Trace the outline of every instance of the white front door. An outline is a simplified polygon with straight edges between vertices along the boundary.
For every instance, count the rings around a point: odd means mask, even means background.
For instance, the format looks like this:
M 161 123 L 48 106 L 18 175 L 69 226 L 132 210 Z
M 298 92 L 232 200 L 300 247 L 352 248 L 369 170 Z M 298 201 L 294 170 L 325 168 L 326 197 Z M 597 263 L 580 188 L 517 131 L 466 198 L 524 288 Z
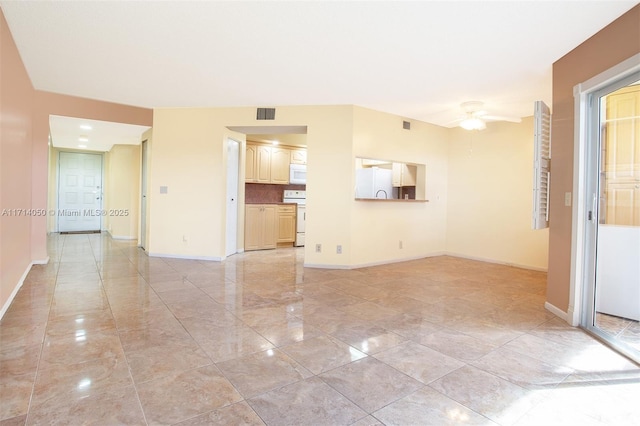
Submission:
M 58 211 L 57 212 L 59 232 L 101 231 L 102 205 L 102 154 L 60 152 L 59 161 Z
M 228 139 L 227 154 L 227 186 L 226 221 L 226 233 L 225 256 L 231 256 L 237 252 L 238 206 L 239 184 L 239 144 L 236 140 Z

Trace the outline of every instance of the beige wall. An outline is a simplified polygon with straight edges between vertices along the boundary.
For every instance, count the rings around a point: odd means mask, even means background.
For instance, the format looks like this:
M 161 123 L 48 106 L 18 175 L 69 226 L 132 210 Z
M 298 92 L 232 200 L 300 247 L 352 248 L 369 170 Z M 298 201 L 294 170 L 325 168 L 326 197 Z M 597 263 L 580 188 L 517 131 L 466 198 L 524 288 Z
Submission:
M 2 136 L 0 147 L 0 209 L 46 210 L 48 206 L 49 152 L 48 142 L 49 130 L 49 114 L 152 126 L 152 110 L 38 91 L 33 89 L 1 10 L 0 11 L 0 27 L 2 59 L 0 63 L 0 132 Z M 21 278 L 26 272 L 32 262 L 43 262 L 48 259 L 46 237 L 49 219 L 44 216 L 3 216 L 0 221 L 0 309 L 5 309 L 21 283 Z
M 458 128 L 451 130 L 449 154 L 447 234 L 447 252 L 453 255 L 485 260 L 543 270 L 547 269 L 548 230 L 531 230 L 532 203 L 533 129 L 533 117 L 528 117 L 520 124 L 497 122 L 488 124 L 486 130 L 469 132 Z
M 448 144 L 450 130 L 444 128 L 416 121 L 412 121 L 410 131 L 402 128 L 402 117 L 358 107 L 354 110 L 353 157 L 373 158 L 425 165 L 426 175 L 420 177 L 425 188 L 427 203 L 377 202 L 354 200 L 355 175 L 353 158 L 351 158 L 349 206 L 351 211 L 351 228 L 347 247 L 351 254 L 350 265 L 354 266 L 390 262 L 444 253 L 446 240 Z M 335 245 L 328 248 L 335 253 Z
M 574 132 L 574 104 L 573 89 L 575 85 L 584 82 L 632 56 L 640 52 L 640 5 L 638 5 L 553 64 L 552 146 L 549 244 L 549 261 L 547 295 L 547 301 L 562 311 L 567 311 L 569 302 L 571 264 L 572 224 L 572 208 L 564 205 L 564 194 L 573 190 Z
M 226 140 L 230 137 L 238 138 L 238 134 L 228 130 L 226 126 L 294 126 L 307 125 L 308 168 L 307 243 L 336 244 L 349 234 L 347 203 L 351 202 L 351 191 L 344 178 L 351 175 L 353 166 L 351 148 L 353 106 L 328 106 L 324 107 L 277 107 L 276 120 L 267 122 L 255 120 L 255 108 L 234 108 L 154 109 L 153 143 L 151 147 L 149 202 L 150 206 L 148 251 L 152 254 L 217 259 L 224 257 L 226 213 L 225 199 L 226 185 Z M 306 250 L 306 262 L 313 264 L 330 264 L 336 262 L 334 256 L 327 252 L 313 254 Z M 240 174 L 244 177 L 244 157 L 242 157 Z M 167 194 L 160 194 L 160 186 L 167 186 Z M 239 235 L 238 245 L 243 248 L 243 235 Z M 241 188 L 240 205 L 244 203 L 244 194 Z M 241 211 L 240 223 L 245 219 Z M 244 156 L 244 145 L 240 151 Z
M 21 209 L 28 210 L 32 208 L 32 156 L 33 152 L 32 131 L 33 88 L 16 48 L 4 17 L 0 10 L 0 51 L 2 56 L 0 63 L 0 211 L 7 209 Z M 4 314 L 12 297 L 33 260 L 31 249 L 31 217 L 23 213 L 14 214 L 6 212 L 0 216 L 0 317 Z
M 140 201 L 140 145 L 114 145 L 110 151 L 105 154 L 105 197 L 103 207 L 106 212 L 104 228 L 108 231 L 113 238 L 138 240 L 139 209 Z

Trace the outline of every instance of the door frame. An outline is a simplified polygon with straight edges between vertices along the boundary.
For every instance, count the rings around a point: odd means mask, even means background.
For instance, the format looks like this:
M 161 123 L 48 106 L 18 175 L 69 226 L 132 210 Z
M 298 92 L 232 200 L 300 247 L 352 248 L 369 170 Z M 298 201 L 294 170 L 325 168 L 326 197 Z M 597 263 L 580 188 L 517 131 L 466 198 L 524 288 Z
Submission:
M 101 180 L 100 201 L 99 210 L 103 210 L 104 206 L 106 176 L 104 152 L 74 150 L 62 149 L 57 151 L 56 166 L 55 198 L 56 205 L 54 219 L 54 229 L 56 233 L 60 232 L 59 220 L 60 202 L 60 190 L 61 176 L 60 172 L 61 164 L 60 158 L 62 153 L 73 154 L 88 154 L 99 155 L 101 163 L 100 167 L 101 171 Z M 99 231 L 104 232 L 105 221 L 104 221 L 102 216 L 99 217 L 100 222 Z
M 573 189 L 574 201 L 572 211 L 572 231 L 570 293 L 567 320 L 572 326 L 578 326 L 582 324 L 587 313 L 583 312 L 584 300 L 590 293 L 586 283 L 589 278 L 593 248 L 589 248 L 588 233 L 588 227 L 592 226 L 587 217 L 588 212 L 592 202 L 589 195 L 591 187 L 588 174 L 589 166 L 595 152 L 593 141 L 599 137 L 598 122 L 593 124 L 590 101 L 595 93 L 599 90 L 623 80 L 640 71 L 640 53 L 633 56 L 584 82 L 574 86 L 574 144 Z
M 240 252 L 239 245 L 239 239 L 240 235 L 238 231 L 240 223 L 240 217 L 239 213 L 240 209 L 240 205 L 239 201 L 240 195 L 240 186 L 243 182 L 241 179 L 241 154 L 243 143 L 234 138 L 228 136 L 226 139 L 226 151 L 227 155 L 226 160 L 226 168 L 225 172 L 226 176 L 225 183 L 225 228 L 224 251 L 224 258 L 225 258 Z M 230 203 L 229 196 L 229 176 L 231 171 L 235 171 L 236 188 L 235 197 L 235 202 L 236 206 L 235 213 L 235 221 L 231 221 L 229 215 L 229 207 Z M 230 144 L 236 144 L 237 150 L 237 156 L 236 163 L 232 164 L 228 155 Z M 228 246 L 229 240 L 228 235 L 230 232 L 235 234 L 235 249 L 232 253 L 228 253 L 229 248 Z M 229 229 L 231 224 L 235 224 L 235 229 Z

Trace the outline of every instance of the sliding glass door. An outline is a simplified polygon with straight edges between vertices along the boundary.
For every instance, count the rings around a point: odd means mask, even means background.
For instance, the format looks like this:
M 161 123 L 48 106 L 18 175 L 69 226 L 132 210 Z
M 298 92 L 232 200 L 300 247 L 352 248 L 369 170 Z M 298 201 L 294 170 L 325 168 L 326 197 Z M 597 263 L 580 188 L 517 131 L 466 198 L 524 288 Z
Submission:
M 587 203 L 586 240 L 587 265 L 582 325 L 630 357 L 640 361 L 640 98 L 640 72 L 611 84 L 589 95 L 588 105 L 590 129 L 588 141 L 589 163 L 587 167 Z

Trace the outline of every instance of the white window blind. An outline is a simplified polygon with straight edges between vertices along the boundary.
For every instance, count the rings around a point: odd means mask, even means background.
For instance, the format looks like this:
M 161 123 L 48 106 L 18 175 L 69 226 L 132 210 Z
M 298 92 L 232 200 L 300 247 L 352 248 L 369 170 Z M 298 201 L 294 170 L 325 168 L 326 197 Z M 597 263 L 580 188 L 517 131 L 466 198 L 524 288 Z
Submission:
M 534 108 L 534 163 L 533 186 L 533 204 L 532 229 L 543 229 L 548 227 L 549 209 L 550 162 L 551 148 L 551 116 L 549 107 L 542 101 L 536 101 Z

